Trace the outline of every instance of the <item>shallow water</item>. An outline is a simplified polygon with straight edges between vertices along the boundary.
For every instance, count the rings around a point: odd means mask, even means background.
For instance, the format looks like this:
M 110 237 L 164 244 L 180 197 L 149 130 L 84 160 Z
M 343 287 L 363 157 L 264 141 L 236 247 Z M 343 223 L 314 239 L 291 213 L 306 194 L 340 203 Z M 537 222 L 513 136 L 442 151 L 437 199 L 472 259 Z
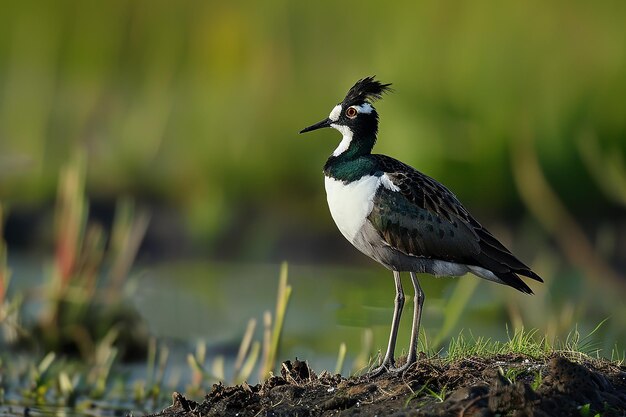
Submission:
M 149 323 L 151 331 L 158 336 L 183 340 L 204 340 L 213 351 L 231 355 L 235 354 L 249 318 L 256 318 L 258 323 L 256 335 L 260 339 L 263 311 L 274 311 L 279 270 L 279 265 L 250 265 L 242 266 L 206 264 L 187 265 L 166 265 L 149 269 L 142 275 L 137 290 L 136 306 Z M 366 329 L 373 329 L 376 346 L 385 346 L 393 307 L 394 289 L 391 273 L 378 267 L 368 268 L 314 267 L 289 265 L 289 282 L 293 289 L 284 326 L 281 347 L 281 358 L 306 358 L 314 369 L 334 369 L 339 345 L 346 342 L 349 357 L 357 354 L 361 348 L 363 334 Z M 426 310 L 434 312 L 441 303 L 440 297 L 454 282 L 443 280 L 433 280 L 424 283 L 427 293 L 437 294 L 427 298 Z M 403 323 L 403 340 L 408 337 L 410 322 Z M 408 320 L 412 306 L 409 300 L 406 306 Z M 432 313 L 426 312 L 425 327 Z
M 159 338 L 192 346 L 198 341 L 205 341 L 210 352 L 234 358 L 249 319 L 257 319 L 256 339 L 261 340 L 263 313 L 268 310 L 274 313 L 280 264 L 229 264 L 187 261 L 138 266 L 134 272 L 129 299 L 147 322 L 151 333 Z M 464 329 L 467 335 L 480 336 L 506 341 L 508 325 L 511 334 L 514 326 L 519 324 L 563 338 L 577 325 L 581 333 L 590 332 L 605 318 L 610 318 L 595 336 L 605 349 L 626 342 L 626 305 L 620 301 L 620 292 L 600 287 L 574 273 L 558 276 L 546 277 L 546 284 L 527 280 L 535 292 L 532 296 L 469 275 L 459 278 L 437 278 L 422 274 L 420 281 L 426 295 L 422 324 L 430 348 L 440 348 L 433 345 L 452 306 L 450 298 L 459 284 L 472 291 L 458 319 L 454 320 L 447 336 L 454 336 Z M 377 265 L 369 263 L 361 267 L 289 265 L 288 283 L 293 287 L 285 320 L 279 359 L 299 357 L 308 360 L 314 370 L 333 369 L 340 343 L 346 343 L 348 359 L 357 355 L 362 349 L 364 332 L 371 329 L 373 336 L 373 350 L 383 349 L 386 345 L 393 306 L 394 290 L 392 273 Z M 13 274 L 12 291 L 32 292 L 41 282 L 42 262 L 13 258 L 10 263 Z M 407 275 L 403 279 L 407 299 L 400 329 L 398 345 L 400 349 L 408 343 L 412 305 L 412 289 Z M 25 320 L 37 314 L 37 306 L 29 303 Z M 468 279 L 477 284 L 475 288 L 468 286 Z M 445 336 L 440 345 L 448 343 Z
M 83 417 L 87 416 L 96 417 L 116 417 L 129 416 L 138 412 L 131 407 L 127 408 L 119 407 L 115 407 L 108 403 L 104 402 L 94 402 L 91 406 L 80 409 L 72 407 L 53 405 L 33 405 L 29 406 L 21 405 L 0 405 L 0 416 L 23 417 L 53 416 L 60 417 Z M 139 414 L 144 414 L 140 410 Z

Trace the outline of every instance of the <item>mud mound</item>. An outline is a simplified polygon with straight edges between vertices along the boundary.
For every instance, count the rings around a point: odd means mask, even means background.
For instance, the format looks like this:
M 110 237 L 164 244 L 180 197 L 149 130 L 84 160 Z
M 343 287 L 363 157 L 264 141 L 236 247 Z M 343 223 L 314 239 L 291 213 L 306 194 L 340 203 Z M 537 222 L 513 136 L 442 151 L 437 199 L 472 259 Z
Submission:
M 399 416 L 582 416 L 594 416 L 599 412 L 603 417 L 626 416 L 626 368 L 607 361 L 568 357 L 557 353 L 543 360 L 536 360 L 526 356 L 512 355 L 483 358 L 472 357 L 452 363 L 446 363 L 439 359 L 421 359 L 416 367 L 401 375 L 383 375 L 373 378 L 366 376 L 346 378 L 324 372 L 317 376 L 303 361 L 285 362 L 282 366 L 281 376 L 273 376 L 263 383 L 253 386 L 246 384 L 230 387 L 216 383 L 201 404 L 174 393 L 172 406 L 153 416 L 170 417 L 249 416 L 354 416 L 358 415 Z

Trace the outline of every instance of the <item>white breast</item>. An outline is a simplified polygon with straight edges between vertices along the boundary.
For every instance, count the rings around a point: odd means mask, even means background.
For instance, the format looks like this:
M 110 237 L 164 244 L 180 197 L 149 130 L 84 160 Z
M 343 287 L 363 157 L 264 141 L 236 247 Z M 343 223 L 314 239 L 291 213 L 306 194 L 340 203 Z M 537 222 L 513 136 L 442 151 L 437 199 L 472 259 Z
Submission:
M 381 183 L 380 177 L 374 176 L 365 176 L 358 180 L 347 184 L 330 177 L 325 177 L 325 186 L 328 204 L 330 209 L 331 215 L 337 226 L 346 239 L 353 243 L 355 237 L 365 222 L 373 207 L 373 199 L 376 192 Z

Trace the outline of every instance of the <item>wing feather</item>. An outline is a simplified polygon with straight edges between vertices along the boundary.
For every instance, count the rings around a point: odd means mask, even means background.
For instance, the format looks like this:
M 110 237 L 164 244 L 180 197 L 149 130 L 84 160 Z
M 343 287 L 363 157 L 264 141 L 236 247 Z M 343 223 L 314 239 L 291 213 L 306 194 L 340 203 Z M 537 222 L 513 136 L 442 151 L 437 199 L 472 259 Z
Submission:
M 386 243 L 407 255 L 427 258 L 482 267 L 492 272 L 505 283 L 524 292 L 530 292 L 530 288 L 519 278 L 517 274 L 523 275 L 539 281 L 543 280 L 526 265 L 518 259 L 484 227 L 474 219 L 451 191 L 437 181 L 394 159 L 383 155 L 372 155 L 376 160 L 377 165 L 387 176 L 399 191 L 393 191 L 381 186 L 374 197 L 374 207 L 368 218 Z

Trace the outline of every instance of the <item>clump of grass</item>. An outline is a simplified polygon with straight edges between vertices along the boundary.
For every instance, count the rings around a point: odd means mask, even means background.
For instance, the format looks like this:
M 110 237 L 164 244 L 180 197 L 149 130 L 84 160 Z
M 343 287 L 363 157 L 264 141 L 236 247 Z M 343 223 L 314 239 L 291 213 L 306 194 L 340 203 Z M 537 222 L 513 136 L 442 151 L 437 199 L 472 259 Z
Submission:
M 614 362 L 621 366 L 626 362 L 626 350 L 620 350 L 616 343 L 616 345 L 612 348 L 610 360 Z
M 455 338 L 451 338 L 444 360 L 451 362 L 471 356 L 487 357 L 508 354 L 519 354 L 538 359 L 544 358 L 551 353 L 558 352 L 566 355 L 573 359 L 581 360 L 588 357 L 600 358 L 601 350 L 593 340 L 593 336 L 607 320 L 603 320 L 588 334 L 582 337 L 577 327 L 569 333 L 564 341 L 557 340 L 551 343 L 547 337 L 539 337 L 537 329 L 527 330 L 523 328 L 516 329 L 506 342 L 495 341 L 488 338 L 476 337 L 472 335 L 468 339 L 462 332 Z M 619 359 L 619 351 L 616 346 L 612 353 Z
M 246 330 L 242 339 L 234 365 L 234 381 L 238 382 L 246 380 L 251 374 L 259 356 L 261 344 L 257 341 L 253 341 L 254 332 L 256 327 L 257 319 L 251 318 L 248 323 Z
M 168 348 L 157 343 L 156 339 L 146 340 L 146 376 L 132 381 L 114 374 L 113 367 L 125 348 L 120 342 L 124 335 L 141 333 L 141 325 L 123 309 L 125 302 L 124 293 L 134 259 L 148 224 L 148 215 L 136 211 L 130 200 L 122 200 L 118 205 L 110 240 L 102 226 L 89 222 L 88 202 L 85 196 L 85 179 L 86 159 L 79 152 L 60 174 L 58 198 L 55 216 L 55 253 L 53 263 L 47 271 L 42 300 L 26 300 L 44 303 L 43 311 L 32 329 L 20 333 L 23 342 L 29 342 L 47 353 L 39 362 L 29 358 L 30 365 L 24 366 L 0 359 L 1 373 L 15 375 L 15 381 L 26 381 L 20 392 L 27 403 L 50 404 L 78 407 L 77 398 L 110 399 L 117 388 L 119 398 L 130 398 L 134 404 L 156 404 L 168 397 L 166 385 L 173 389 L 179 384 L 176 380 L 164 381 L 169 354 Z M 250 378 L 256 368 L 261 379 L 269 376 L 276 366 L 282 330 L 292 289 L 288 282 L 287 263 L 281 265 L 275 312 L 265 311 L 262 341 L 254 340 L 257 319 L 250 320 L 241 342 L 237 357 L 230 372 L 232 383 L 239 383 Z M 226 362 L 223 356 L 215 357 L 209 367 L 205 366 L 207 348 L 205 342 L 200 342 L 195 353 L 188 356 L 188 363 L 193 371 L 187 394 L 203 393 L 206 382 L 226 381 Z M 6 336 L 7 329 L 16 332 L 21 304 L 19 294 L 9 301 L 7 292 L 10 276 L 6 261 L 6 245 L 0 239 L 0 323 Z M 67 351 L 76 350 L 85 361 L 81 363 L 66 359 Z M 13 340 L 5 336 L 4 342 Z
M 87 363 L 72 362 L 50 350 L 39 362 L 28 358 L 28 364 L 23 370 L 14 364 L 18 361 L 11 361 L 12 365 L 0 359 L 0 371 L 4 375 L 11 375 L 11 381 L 26 381 L 21 393 L 24 403 L 67 406 L 77 409 L 90 407 L 93 401 L 106 398 L 108 403 L 118 400 L 130 400 L 134 406 L 139 406 L 149 410 L 165 405 L 170 397 L 169 392 L 180 387 L 180 382 L 175 376 L 165 382 L 165 376 L 169 358 L 169 348 L 162 346 L 153 337 L 149 342 L 144 376 L 130 381 L 125 377 L 115 374 L 113 367 L 119 356 L 119 350 L 115 345 L 119 328 L 112 328 L 96 346 L 93 359 Z M 264 329 L 270 331 L 270 344 L 266 339 L 267 347 L 273 350 L 261 356 L 261 342 L 253 339 L 257 320 L 251 319 L 243 336 L 237 357 L 232 368 L 230 383 L 240 383 L 250 378 L 256 367 L 260 377 L 264 377 L 263 371 L 269 369 L 270 374 L 274 366 L 260 358 L 277 358 L 280 344 L 280 339 L 291 288 L 287 281 L 287 264 L 282 264 L 281 270 L 275 315 L 280 318 L 274 321 L 274 327 Z M 189 354 L 187 359 L 192 371 L 191 379 L 186 387 L 186 394 L 192 396 L 204 395 L 207 383 L 226 380 L 225 358 L 221 356 L 215 357 L 207 367 L 207 344 L 202 342 L 197 345 L 195 354 Z
M 3 376 L 3 381 L 20 393 L 25 404 L 47 404 L 78 407 L 77 398 L 100 399 L 112 395 L 113 367 L 126 348 L 148 353 L 146 378 L 137 385 L 134 399 L 137 404 L 160 401 L 162 396 L 163 377 L 168 352 L 166 348 L 160 350 L 157 358 L 155 341 L 146 348 L 147 342 L 145 325 L 136 312 L 129 308 L 125 295 L 131 267 L 148 223 L 148 214 L 135 210 L 132 201 L 123 199 L 119 202 L 110 241 L 102 226 L 89 221 L 88 203 L 85 194 L 86 158 L 78 152 L 60 173 L 57 204 L 55 212 L 55 247 L 52 265 L 45 270 L 43 289 L 32 298 L 25 298 L 19 293 L 8 296 L 7 291 L 11 275 L 7 265 L 7 249 L 2 237 L 2 209 L 0 205 L 0 325 L 2 332 L 0 343 L 35 347 L 37 351 L 47 352 L 41 359 L 35 360 L 30 356 L 14 355 L 0 358 L 0 372 Z M 31 304 L 42 305 L 42 312 L 34 323 L 27 323 L 23 326 L 20 320 L 21 310 Z M 68 357 L 72 352 L 79 353 L 83 361 L 79 362 Z M 122 388 L 120 398 L 124 398 L 128 390 Z
M 334 372 L 336 374 L 340 374 L 342 371 L 347 351 L 347 347 L 345 343 L 342 342 L 340 345 L 338 355 Z
M 363 330 L 362 337 L 361 348 L 359 352 L 356 356 L 353 362 L 352 368 L 352 372 L 358 374 L 364 370 L 369 369 L 372 364 L 372 355 L 371 355 L 373 344 L 373 332 L 370 328 Z
M 281 266 L 278 289 L 277 299 L 275 311 L 273 327 L 272 326 L 272 317 L 270 312 L 266 311 L 264 315 L 265 331 L 263 349 L 264 347 L 263 361 L 261 365 L 261 377 L 269 377 L 271 372 L 275 369 L 280 337 L 282 330 L 287 307 L 291 295 L 292 287 L 287 283 L 288 269 L 287 263 L 285 261 Z
M 8 267 L 7 262 L 7 247 L 3 237 L 3 211 L 2 204 L 0 204 L 0 330 L 2 333 L 2 340 L 12 343 L 16 341 L 20 334 L 25 334 L 20 324 L 20 311 L 22 303 L 22 298 L 20 294 L 16 295 L 11 298 L 8 297 L 8 289 L 11 279 L 11 272 Z
M 156 338 L 150 338 L 148 346 L 148 353 L 146 363 L 146 370 L 145 379 L 141 379 L 136 381 L 133 388 L 133 395 L 135 403 L 141 404 L 149 400 L 153 402 L 158 402 L 162 395 L 165 371 L 169 356 L 169 350 L 167 346 L 158 346 Z
M 252 376 L 254 369 L 258 368 L 259 378 L 264 379 L 270 376 L 275 369 L 284 321 L 292 288 L 288 283 L 288 266 L 286 262 L 281 265 L 278 285 L 276 305 L 274 315 L 269 311 L 263 312 L 264 324 L 262 342 L 253 339 L 257 322 L 255 318 L 250 319 L 241 341 L 237 356 L 233 365 L 230 380 L 225 370 L 225 360 L 223 356 L 218 356 L 213 359 L 210 370 L 206 364 L 206 342 L 198 342 L 195 354 L 188 354 L 187 362 L 192 372 L 192 381 L 187 387 L 187 391 L 193 394 L 201 394 L 205 383 L 221 381 L 226 381 L 234 384 L 246 381 Z
M 534 374 L 534 376 L 533 380 L 530 385 L 531 388 L 535 391 L 540 387 L 543 382 L 543 375 L 541 369 L 537 369 Z
M 59 178 L 58 195 L 55 213 L 55 246 L 53 263 L 46 271 L 41 300 L 27 300 L 36 303 L 43 303 L 43 309 L 32 329 L 21 338 L 23 343 L 34 345 L 45 351 L 70 353 L 75 351 L 88 361 L 97 361 L 96 355 L 100 341 L 114 333 L 117 338 L 116 344 L 124 345 L 126 350 L 145 351 L 147 336 L 143 322 L 135 311 L 128 307 L 122 296 L 124 288 L 130 273 L 130 269 L 148 224 L 148 214 L 136 210 L 131 200 L 121 200 L 118 205 L 111 238 L 108 242 L 106 230 L 99 224 L 89 221 L 89 205 L 85 196 L 86 158 L 80 151 L 61 171 Z M 5 287 L 6 280 L 0 271 L 0 287 Z M 0 257 L 4 250 L 0 245 Z
M 599 330 L 608 320 L 604 319 L 587 335 L 582 336 L 577 327 L 570 331 L 564 340 L 551 340 L 546 336 L 540 336 L 537 329 L 527 330 L 523 327 L 515 329 L 512 335 L 507 327 L 508 338 L 505 342 L 480 336 L 476 337 L 470 332 L 468 337 L 462 330 L 457 336 L 450 339 L 447 348 L 436 350 L 431 346 L 425 334 L 420 335 L 421 350 L 427 357 L 440 360 L 448 364 L 471 357 L 488 358 L 513 354 L 527 357 L 537 360 L 542 360 L 555 353 L 567 356 L 571 360 L 581 362 L 588 359 L 603 359 L 602 350 L 594 339 Z M 377 356 L 371 357 L 371 330 L 368 337 L 364 338 L 364 345 L 368 348 L 360 352 L 354 361 L 355 366 L 353 370 L 356 374 L 360 374 L 372 368 L 380 359 L 380 351 Z M 626 360 L 626 351 L 615 345 L 611 351 L 610 361 L 621 366 Z M 503 376 L 512 381 L 516 380 L 515 369 L 503 370 Z M 542 379 L 542 375 L 536 375 L 538 385 Z M 363 359 L 369 357 L 369 361 Z
M 147 360 L 148 366 L 153 368 L 146 370 L 146 375 L 132 379 L 127 375 L 115 370 L 113 366 L 117 356 L 117 350 L 112 344 L 114 339 L 111 335 L 99 344 L 97 360 L 90 364 L 50 352 L 45 355 L 39 360 L 33 360 L 32 356 L 13 356 L 5 360 L 0 360 L 0 369 L 3 375 L 3 384 L 10 388 L 10 401 L 2 397 L 0 404 L 13 404 L 23 406 L 39 405 L 69 407 L 77 411 L 86 411 L 102 404 L 108 408 L 119 409 L 138 408 L 147 411 L 167 404 L 171 391 L 176 385 L 176 381 L 165 382 L 163 378 L 167 355 L 167 349 L 155 350 L 154 358 L 160 358 L 156 361 Z
M 145 372 L 143 376 L 132 379 L 115 371 L 114 366 L 119 357 L 120 350 L 115 343 L 118 338 L 120 326 L 115 326 L 95 345 L 92 360 L 79 362 L 50 351 L 39 361 L 33 361 L 31 357 L 6 361 L 0 356 L 0 371 L 11 386 L 17 387 L 22 397 L 21 405 L 38 404 L 68 406 L 77 410 L 92 408 L 94 400 L 106 399 L 109 404 L 127 404 L 147 410 L 165 406 L 170 398 L 170 392 L 181 388 L 179 376 L 173 375 L 167 382 L 165 378 L 169 357 L 169 349 L 152 338 L 148 344 Z M 282 264 L 281 269 L 275 315 L 274 327 L 266 327 L 263 341 L 254 340 L 257 319 L 250 320 L 241 342 L 238 355 L 231 370 L 227 370 L 225 358 L 220 355 L 207 364 L 207 347 L 205 342 L 198 343 L 195 353 L 187 356 L 192 372 L 191 380 L 186 386 L 186 394 L 190 396 L 203 396 L 207 383 L 223 381 L 233 384 L 248 380 L 257 368 L 260 378 L 264 377 L 263 371 L 269 369 L 270 375 L 274 368 L 265 358 L 277 358 L 281 334 L 291 289 L 287 279 L 287 264 Z M 271 351 L 261 356 L 261 343 L 263 342 Z M 0 389 L 0 403 L 4 403 L 4 391 Z M 232 375 L 229 381 L 226 374 Z
M 410 403 L 416 399 L 422 399 L 416 405 L 418 409 L 428 402 L 426 398 L 429 397 L 433 399 L 437 402 L 444 402 L 448 394 L 448 389 L 446 385 L 444 385 L 439 389 L 432 389 L 431 384 L 432 380 L 428 380 L 427 382 L 422 385 L 418 390 L 412 392 L 405 402 L 404 407 L 408 408 Z

